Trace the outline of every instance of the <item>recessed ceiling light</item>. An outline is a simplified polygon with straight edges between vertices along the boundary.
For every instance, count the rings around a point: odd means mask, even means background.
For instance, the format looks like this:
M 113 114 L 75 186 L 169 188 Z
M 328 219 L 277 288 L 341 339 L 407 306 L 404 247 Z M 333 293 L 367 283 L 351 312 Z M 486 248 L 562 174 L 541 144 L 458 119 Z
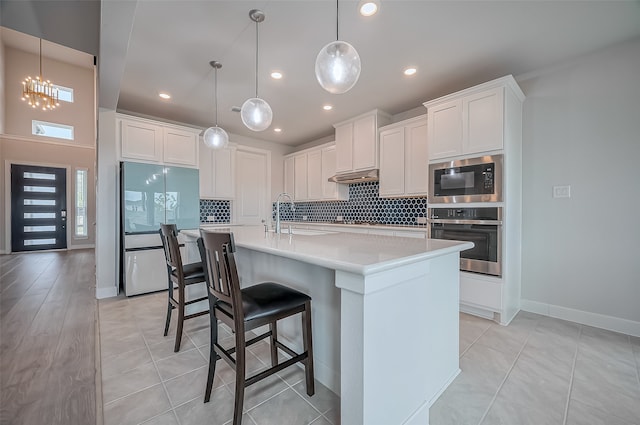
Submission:
M 367 17 L 376 14 L 379 9 L 380 5 L 378 0 L 360 0 L 358 7 L 359 13 L 363 16 Z
M 280 79 L 284 76 L 283 75 L 281 72 L 275 71 L 271 73 L 271 77 L 274 79 Z
M 417 70 L 415 67 L 409 67 L 404 70 L 404 75 L 409 76 L 416 74 Z
M 276 127 L 275 129 L 274 127 L 274 132 L 279 133 L 283 130 L 282 129 L 278 127 Z
M 331 105 L 327 105 L 329 104 L 325 105 L 324 104 L 323 109 L 327 111 L 332 110 L 333 106 Z
M 166 100 L 171 98 L 171 96 L 167 93 L 165 93 L 161 92 L 160 94 L 159 92 L 159 97 L 161 97 L 161 98 Z

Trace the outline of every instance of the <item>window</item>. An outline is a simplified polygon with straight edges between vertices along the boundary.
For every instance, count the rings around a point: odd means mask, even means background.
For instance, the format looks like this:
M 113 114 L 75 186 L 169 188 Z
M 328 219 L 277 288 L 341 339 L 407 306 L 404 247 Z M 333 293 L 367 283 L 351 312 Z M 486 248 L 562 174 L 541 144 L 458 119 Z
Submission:
M 75 188 L 76 192 L 75 199 L 75 237 L 87 237 L 87 183 L 88 169 L 76 169 L 76 175 Z
M 73 103 L 74 101 L 74 92 L 72 88 L 70 88 L 53 84 L 52 83 L 53 88 L 58 90 L 58 97 L 60 101 L 64 101 L 66 102 Z
M 32 120 L 32 134 L 38 136 L 42 136 L 63 139 L 70 140 L 74 140 L 74 127 L 72 126 L 62 124 L 45 122 L 36 120 Z

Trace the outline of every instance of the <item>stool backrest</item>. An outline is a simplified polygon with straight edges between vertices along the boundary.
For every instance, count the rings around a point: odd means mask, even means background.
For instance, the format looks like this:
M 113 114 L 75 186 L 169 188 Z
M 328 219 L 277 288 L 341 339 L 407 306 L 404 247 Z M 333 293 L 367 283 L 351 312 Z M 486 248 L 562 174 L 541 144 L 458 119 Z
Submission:
M 177 228 L 175 224 L 161 224 L 159 232 L 162 240 L 167 266 L 174 269 L 182 270 L 182 262 L 177 235 Z
M 235 258 L 235 246 L 233 233 L 209 232 L 201 230 L 201 236 L 198 240 L 205 277 L 209 291 L 214 297 L 231 307 L 232 315 L 231 319 L 235 319 L 236 325 L 244 320 L 244 312 L 242 306 L 242 297 L 240 289 L 240 283 Z M 223 309 L 226 313 L 228 309 Z

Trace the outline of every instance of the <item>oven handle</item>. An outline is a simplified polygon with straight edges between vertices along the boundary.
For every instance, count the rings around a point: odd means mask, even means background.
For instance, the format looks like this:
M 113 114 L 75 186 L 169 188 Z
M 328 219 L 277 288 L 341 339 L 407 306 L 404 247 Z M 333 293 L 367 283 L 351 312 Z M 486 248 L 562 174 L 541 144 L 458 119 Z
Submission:
M 430 223 L 456 224 L 465 224 L 488 225 L 501 225 L 503 224 L 501 220 L 474 220 L 460 219 L 462 220 L 454 219 L 432 219 L 434 218 L 426 220 Z

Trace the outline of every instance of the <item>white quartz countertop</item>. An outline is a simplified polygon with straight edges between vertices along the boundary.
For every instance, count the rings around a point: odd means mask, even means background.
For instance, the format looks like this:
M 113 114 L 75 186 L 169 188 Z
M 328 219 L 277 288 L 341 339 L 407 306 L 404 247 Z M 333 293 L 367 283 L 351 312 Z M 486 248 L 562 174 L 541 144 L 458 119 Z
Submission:
M 234 227 L 202 226 L 205 231 L 233 231 L 235 243 L 239 247 L 254 250 L 305 262 L 336 270 L 340 270 L 363 275 L 375 273 L 420 261 L 472 248 L 474 243 L 433 239 L 419 239 L 394 236 L 332 232 L 311 235 L 265 232 L 263 226 L 252 226 L 247 225 Z M 199 229 L 181 230 L 186 237 L 199 238 Z

